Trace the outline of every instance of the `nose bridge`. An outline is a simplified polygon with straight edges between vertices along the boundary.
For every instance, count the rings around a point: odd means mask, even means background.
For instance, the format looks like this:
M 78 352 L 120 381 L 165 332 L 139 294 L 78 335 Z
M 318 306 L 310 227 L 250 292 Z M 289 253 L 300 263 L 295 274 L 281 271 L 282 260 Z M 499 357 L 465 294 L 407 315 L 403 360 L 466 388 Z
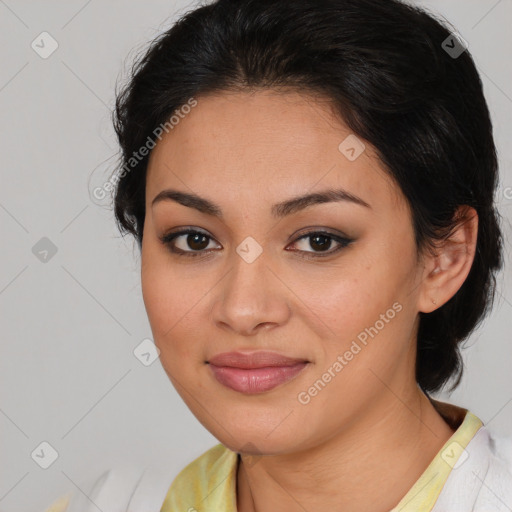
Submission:
M 264 253 L 262 247 L 258 245 L 258 249 L 251 240 L 247 242 L 243 241 L 236 249 L 236 251 L 232 256 L 232 269 L 226 283 L 224 302 L 232 302 L 231 306 L 241 307 L 251 309 L 255 311 L 262 309 L 265 297 L 270 297 L 270 291 L 268 288 L 268 275 L 270 272 L 267 267 L 269 263 L 267 257 Z
M 254 297 L 265 290 L 268 285 L 267 280 L 269 271 L 268 269 L 269 261 L 261 246 L 256 247 L 252 241 L 243 241 L 236 249 L 236 253 L 232 255 L 232 271 L 229 279 L 232 290 L 230 291 L 237 293 L 241 292 L 242 296 L 246 295 L 249 289 L 254 293 L 250 294 Z
M 237 246 L 231 258 L 231 270 L 223 281 L 222 290 L 214 308 L 214 321 L 229 325 L 235 331 L 248 333 L 253 331 L 259 324 L 277 324 L 285 321 L 289 309 L 286 296 L 275 277 L 269 268 L 271 262 L 261 246 L 253 239 L 249 237 Z

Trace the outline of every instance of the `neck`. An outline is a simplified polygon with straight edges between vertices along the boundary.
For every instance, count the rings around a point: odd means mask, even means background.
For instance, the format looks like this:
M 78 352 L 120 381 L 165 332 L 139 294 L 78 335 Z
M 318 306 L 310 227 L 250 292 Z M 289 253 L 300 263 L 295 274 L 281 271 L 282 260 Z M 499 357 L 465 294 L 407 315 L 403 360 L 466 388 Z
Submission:
M 237 512 L 262 512 L 271 509 L 291 512 L 309 510 L 343 510 L 347 512 L 379 511 L 386 512 L 394 508 L 425 470 L 453 432 L 422 391 L 418 387 L 405 402 L 389 392 L 378 406 L 370 408 L 349 427 L 327 441 L 308 450 L 289 454 L 263 457 L 254 465 L 244 465 L 243 454 L 237 472 Z

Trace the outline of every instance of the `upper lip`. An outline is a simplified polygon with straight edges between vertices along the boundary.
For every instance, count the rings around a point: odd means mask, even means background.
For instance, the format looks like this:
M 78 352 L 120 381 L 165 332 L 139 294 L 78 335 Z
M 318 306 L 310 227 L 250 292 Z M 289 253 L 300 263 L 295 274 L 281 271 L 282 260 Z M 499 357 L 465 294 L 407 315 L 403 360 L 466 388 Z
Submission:
M 210 358 L 207 362 L 216 366 L 223 366 L 247 369 L 267 367 L 273 367 L 292 366 L 301 363 L 309 362 L 302 358 L 296 358 L 288 357 L 276 352 L 265 351 L 247 353 L 241 352 L 226 352 L 218 354 Z

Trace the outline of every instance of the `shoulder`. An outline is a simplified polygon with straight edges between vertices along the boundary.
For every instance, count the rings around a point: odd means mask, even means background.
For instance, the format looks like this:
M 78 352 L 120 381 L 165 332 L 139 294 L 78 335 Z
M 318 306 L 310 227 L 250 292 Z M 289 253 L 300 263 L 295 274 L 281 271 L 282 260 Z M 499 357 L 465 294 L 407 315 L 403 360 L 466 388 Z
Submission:
M 494 458 L 498 460 L 506 467 L 508 472 L 512 474 L 512 434 L 506 435 L 497 434 L 490 430 L 490 450 Z
M 44 512 L 96 512 L 100 510 L 159 510 L 164 500 L 173 475 L 169 472 L 160 468 L 148 467 L 143 468 L 134 465 L 130 466 L 119 466 L 108 469 L 99 476 L 88 480 L 84 485 L 79 488 L 70 489 L 68 493 L 58 498 Z
M 206 451 L 187 465 L 176 477 L 173 483 L 180 482 L 206 474 L 211 472 L 211 470 L 220 465 L 226 459 L 228 459 L 230 454 L 234 454 L 230 450 L 223 445 L 219 443 Z
M 206 506 L 212 510 L 222 510 L 226 511 L 237 510 L 233 506 L 235 495 L 237 454 L 221 444 L 217 444 L 198 457 L 181 470 L 171 484 L 161 510 L 162 512 L 193 509 L 194 503 L 197 509 L 201 504 L 203 510 Z M 208 503 L 203 503 L 205 495 L 209 499 Z
M 489 464 L 486 471 L 481 474 L 479 479 L 481 484 L 474 506 L 475 512 L 484 512 L 491 511 L 495 512 L 508 511 L 512 510 L 512 437 L 508 436 L 499 435 L 489 431 L 488 451 L 489 459 Z
M 476 512 L 510 512 L 512 508 L 512 439 L 508 436 L 499 435 L 487 426 L 482 425 L 471 439 L 464 449 L 459 461 L 452 468 L 432 511 L 437 512 L 465 512 L 469 510 Z

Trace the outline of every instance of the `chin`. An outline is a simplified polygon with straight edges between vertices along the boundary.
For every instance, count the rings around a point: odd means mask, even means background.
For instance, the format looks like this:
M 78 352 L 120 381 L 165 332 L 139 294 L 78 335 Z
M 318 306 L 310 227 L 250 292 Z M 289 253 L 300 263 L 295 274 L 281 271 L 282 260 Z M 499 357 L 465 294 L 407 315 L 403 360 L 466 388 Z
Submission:
M 287 429 L 278 433 L 278 429 L 272 432 L 272 428 L 257 428 L 255 425 L 230 423 L 228 428 L 225 430 L 217 425 L 212 429 L 208 429 L 218 440 L 218 441 L 231 450 L 242 454 L 255 456 L 260 455 L 275 455 L 287 453 L 295 451 L 298 444 L 302 443 L 295 433 L 292 437 Z M 276 425 L 280 423 L 277 420 Z

